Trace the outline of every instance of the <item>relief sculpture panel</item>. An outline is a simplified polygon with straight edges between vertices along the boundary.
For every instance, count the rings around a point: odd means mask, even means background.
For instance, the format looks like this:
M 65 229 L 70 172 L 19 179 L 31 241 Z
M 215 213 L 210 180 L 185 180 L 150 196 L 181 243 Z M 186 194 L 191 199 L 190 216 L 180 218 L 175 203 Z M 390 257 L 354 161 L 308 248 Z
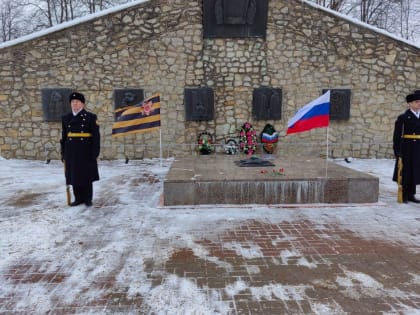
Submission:
M 268 7 L 268 0 L 203 0 L 203 32 L 205 38 L 249 37 L 260 37 L 265 38 L 266 34 L 267 15 Z

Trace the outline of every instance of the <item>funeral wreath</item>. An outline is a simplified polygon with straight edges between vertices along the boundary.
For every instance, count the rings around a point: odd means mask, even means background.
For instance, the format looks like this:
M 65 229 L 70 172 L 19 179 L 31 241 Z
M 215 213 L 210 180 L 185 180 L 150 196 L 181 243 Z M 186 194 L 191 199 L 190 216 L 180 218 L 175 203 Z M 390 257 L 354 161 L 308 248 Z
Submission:
M 212 134 L 208 132 L 203 132 L 199 134 L 197 138 L 198 150 L 200 153 L 201 154 L 211 154 L 214 150 L 214 138 Z
M 246 154 L 251 155 L 255 153 L 257 148 L 257 133 L 249 122 L 245 122 L 247 123 L 244 123 L 240 131 L 239 136 L 239 144 L 240 150 Z

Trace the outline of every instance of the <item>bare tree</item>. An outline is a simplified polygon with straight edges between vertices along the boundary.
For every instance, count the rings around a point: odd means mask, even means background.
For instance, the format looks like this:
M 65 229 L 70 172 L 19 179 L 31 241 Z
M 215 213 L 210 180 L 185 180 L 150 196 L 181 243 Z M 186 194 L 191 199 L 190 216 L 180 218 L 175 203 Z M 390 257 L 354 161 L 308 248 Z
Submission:
M 87 8 L 89 13 L 92 13 L 103 10 L 110 7 L 114 6 L 114 5 L 123 3 L 130 2 L 129 0 L 82 0 L 83 5 Z
M 317 4 L 331 9 L 337 11 L 339 11 L 345 2 L 345 0 L 315 0 L 315 4 L 316 2 Z
M 412 29 L 412 20 L 419 20 L 414 18 L 414 17 L 419 15 L 420 11 L 420 7 L 417 0 L 417 8 L 414 4 L 414 0 L 396 0 L 399 7 L 400 17 L 400 23 L 399 28 L 401 37 L 408 39 L 415 33 L 416 28 L 414 26 Z
M 20 28 L 19 24 L 21 17 L 21 13 L 19 10 L 19 5 L 16 1 L 12 0 L 6 0 L 0 3 L 0 23 L 1 41 L 7 41 L 21 36 L 22 32 Z
M 36 31 L 45 28 L 53 26 L 56 22 L 54 16 L 55 0 L 30 0 L 25 2 L 23 9 L 28 12 L 27 18 L 31 21 L 32 29 L 31 31 Z
M 416 40 L 420 40 L 420 33 L 418 19 L 420 15 L 420 0 L 311 0 L 322 6 L 324 6 L 358 19 L 364 22 L 398 35 L 405 39 Z
M 378 24 L 378 20 L 379 22 L 385 13 L 386 15 L 386 9 L 385 9 L 388 3 L 387 1 L 379 0 L 361 0 L 360 3 L 360 20 L 369 24 L 373 25 Z
M 336 11 L 340 11 L 343 6 L 345 2 L 345 0 L 331 0 L 330 3 L 329 8 L 331 8 L 331 9 Z
M 5 41 L 49 27 L 88 14 L 94 13 L 107 8 L 120 4 L 129 2 L 134 0 L 0 0 L 0 22 L 1 32 L 0 41 Z M 420 0 L 308 0 L 323 6 L 358 19 L 364 22 L 371 24 L 407 39 L 416 40 L 420 41 L 420 22 L 418 22 L 420 14 Z

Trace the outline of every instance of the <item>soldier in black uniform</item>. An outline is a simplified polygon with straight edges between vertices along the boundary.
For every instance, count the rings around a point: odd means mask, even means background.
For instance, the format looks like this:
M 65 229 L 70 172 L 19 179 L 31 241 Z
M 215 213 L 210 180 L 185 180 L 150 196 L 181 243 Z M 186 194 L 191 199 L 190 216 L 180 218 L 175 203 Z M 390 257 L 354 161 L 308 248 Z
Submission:
M 420 200 L 415 197 L 416 191 L 416 185 L 420 184 L 420 90 L 416 90 L 414 93 L 407 95 L 406 100 L 409 107 L 406 111 L 397 118 L 395 125 L 393 136 L 393 149 L 396 158 L 402 157 L 402 180 L 403 202 L 405 203 L 409 202 L 420 203 Z M 397 182 L 398 167 L 398 163 L 396 163 L 394 171 L 393 180 Z
M 62 116 L 62 137 L 60 141 L 61 147 L 61 154 L 62 160 L 65 164 L 65 176 L 67 185 L 72 185 L 75 199 L 70 206 L 76 206 L 84 203 L 88 207 L 92 205 L 93 189 L 93 182 L 99 180 L 99 176 L 97 162 L 100 150 L 100 133 L 96 115 L 85 110 L 85 98 L 83 94 L 75 92 L 70 95 L 70 101 L 72 112 Z

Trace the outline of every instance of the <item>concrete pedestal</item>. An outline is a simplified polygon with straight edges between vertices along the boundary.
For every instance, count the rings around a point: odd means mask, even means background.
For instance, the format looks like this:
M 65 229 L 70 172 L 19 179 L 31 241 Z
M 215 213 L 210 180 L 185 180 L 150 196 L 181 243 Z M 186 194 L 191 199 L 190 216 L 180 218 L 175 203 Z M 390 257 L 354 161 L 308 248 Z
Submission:
M 290 159 L 279 158 L 269 159 L 275 166 L 263 167 L 240 167 L 234 162 L 243 159 L 247 159 L 247 156 L 213 155 L 180 158 L 175 160 L 164 182 L 164 205 L 236 204 L 297 204 L 320 203 L 374 203 L 378 201 L 379 187 L 379 179 L 371 175 L 360 172 L 320 159 L 306 159 L 302 158 Z M 284 170 L 283 174 L 279 173 L 280 168 Z

